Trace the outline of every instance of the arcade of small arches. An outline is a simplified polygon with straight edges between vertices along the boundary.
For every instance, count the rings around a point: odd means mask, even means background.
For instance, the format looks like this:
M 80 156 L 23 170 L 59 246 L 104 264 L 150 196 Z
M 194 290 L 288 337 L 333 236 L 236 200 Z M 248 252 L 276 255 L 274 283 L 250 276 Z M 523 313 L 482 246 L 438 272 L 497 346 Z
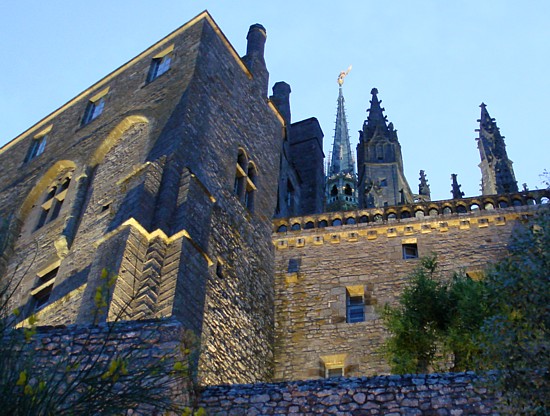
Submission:
M 299 218 L 289 219 L 279 219 L 274 221 L 274 231 L 279 233 L 304 229 L 322 228 L 332 226 L 352 225 L 362 223 L 379 223 L 395 221 L 411 218 L 433 217 L 438 215 L 469 214 L 481 211 L 493 210 L 498 208 L 502 209 L 517 206 L 550 204 L 550 190 L 535 190 L 533 191 L 512 194 L 476 197 L 457 200 L 448 200 L 433 202 L 418 203 L 400 206 L 395 206 L 380 208 L 374 208 L 357 211 L 337 212 L 330 214 L 321 214 L 313 217 L 305 217 L 305 222 Z

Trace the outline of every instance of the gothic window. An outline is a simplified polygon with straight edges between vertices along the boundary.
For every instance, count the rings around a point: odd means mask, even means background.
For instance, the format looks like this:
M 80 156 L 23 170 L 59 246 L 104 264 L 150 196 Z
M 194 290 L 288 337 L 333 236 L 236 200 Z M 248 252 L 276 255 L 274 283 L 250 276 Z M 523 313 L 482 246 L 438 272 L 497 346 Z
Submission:
M 245 203 L 247 207 L 250 211 L 254 211 L 254 199 L 256 188 L 255 184 L 256 180 L 256 169 L 253 163 L 250 162 L 248 167 L 247 176 L 247 180 L 245 196 Z
M 348 184 L 346 184 L 344 190 L 344 194 L 347 195 L 351 196 L 353 193 L 351 186 Z
M 287 180 L 287 192 L 286 201 L 288 209 L 288 213 L 291 215 L 294 214 L 295 202 L 295 190 L 290 180 Z
M 172 45 L 153 57 L 147 80 L 147 82 L 151 82 L 169 70 L 171 65 L 174 46 Z
M 331 196 L 336 196 L 338 194 L 338 190 L 336 185 L 333 185 L 332 189 L 331 187 L 331 193 L 330 191 Z
M 46 224 L 54 220 L 58 217 L 65 199 L 70 183 L 72 175 L 72 170 L 59 176 L 47 189 L 44 197 L 43 197 L 39 216 L 35 231 L 41 228 Z
M 82 121 L 82 125 L 86 125 L 99 116 L 102 112 L 104 108 L 106 96 L 110 88 L 106 88 L 91 98 L 90 99 L 86 108 L 84 116 Z
M 237 160 L 235 177 L 234 186 L 234 194 L 238 197 L 243 199 L 245 191 L 246 186 L 247 166 L 247 159 L 243 149 L 239 149 Z
M 407 260 L 408 259 L 415 259 L 419 257 L 417 244 L 404 244 L 402 245 L 403 259 Z

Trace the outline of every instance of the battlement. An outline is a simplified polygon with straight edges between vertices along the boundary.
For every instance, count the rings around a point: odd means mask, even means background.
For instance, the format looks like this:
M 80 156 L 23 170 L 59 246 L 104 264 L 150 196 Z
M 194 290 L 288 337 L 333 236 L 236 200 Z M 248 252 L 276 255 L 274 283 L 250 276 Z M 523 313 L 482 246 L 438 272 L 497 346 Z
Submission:
M 314 215 L 273 219 L 273 226 L 274 238 L 283 233 L 319 228 L 367 224 L 374 226 L 404 222 L 413 222 L 419 220 L 432 220 L 469 215 L 475 215 L 496 216 L 503 209 L 513 208 L 511 212 L 518 211 L 524 211 L 525 207 L 548 204 L 550 200 L 550 190 L 544 189 L 510 194 L 482 196 L 437 201 L 417 202 L 413 204 L 364 209 L 351 211 L 330 212 Z

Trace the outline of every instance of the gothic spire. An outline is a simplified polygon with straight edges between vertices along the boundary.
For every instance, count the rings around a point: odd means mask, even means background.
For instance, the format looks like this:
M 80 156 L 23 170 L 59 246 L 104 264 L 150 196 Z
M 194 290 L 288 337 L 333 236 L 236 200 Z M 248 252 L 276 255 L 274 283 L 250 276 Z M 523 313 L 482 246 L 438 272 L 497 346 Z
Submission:
M 482 192 L 484 195 L 517 192 L 518 188 L 512 166 L 512 161 L 508 158 L 504 138 L 501 134 L 494 118 L 491 118 L 484 103 L 481 104 L 481 117 L 477 120 L 480 124 L 479 129 L 475 130 L 480 133 L 477 139 L 481 160 L 480 167 L 482 171 Z
M 378 91 L 375 87 L 371 90 L 372 98 L 370 102 L 370 107 L 367 111 L 368 115 L 363 131 L 366 136 L 365 138 L 367 141 L 374 137 L 379 135 L 388 136 L 389 131 L 393 129 L 393 124 L 390 126 L 387 125 L 387 117 L 382 113 L 386 110 L 381 105 L 382 101 L 377 98 Z
M 424 170 L 420 170 L 420 176 L 419 181 L 420 179 L 419 188 L 419 196 L 422 200 L 426 200 L 429 201 L 431 197 L 430 188 Z
M 451 174 L 452 184 L 452 188 L 451 192 L 453 199 L 460 199 L 464 197 L 464 192 L 460 191 L 461 185 L 458 184 L 457 179 L 457 174 Z
M 335 128 L 335 132 L 331 160 L 328 173 L 329 176 L 336 175 L 340 173 L 347 173 L 355 175 L 355 166 L 351 150 L 349 134 L 345 110 L 345 103 L 342 91 L 342 87 L 340 83 Z

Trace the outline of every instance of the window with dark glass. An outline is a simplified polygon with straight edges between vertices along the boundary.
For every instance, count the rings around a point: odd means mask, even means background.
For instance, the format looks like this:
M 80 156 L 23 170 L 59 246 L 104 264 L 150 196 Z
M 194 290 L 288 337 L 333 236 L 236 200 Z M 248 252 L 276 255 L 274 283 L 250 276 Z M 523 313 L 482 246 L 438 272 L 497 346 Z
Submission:
M 346 322 L 349 323 L 355 323 L 365 321 L 364 296 L 360 295 L 352 295 L 348 293 L 347 298 L 346 313 L 347 311 Z
M 402 247 L 403 255 L 403 259 L 414 259 L 418 258 L 418 249 L 417 244 L 403 244 Z

